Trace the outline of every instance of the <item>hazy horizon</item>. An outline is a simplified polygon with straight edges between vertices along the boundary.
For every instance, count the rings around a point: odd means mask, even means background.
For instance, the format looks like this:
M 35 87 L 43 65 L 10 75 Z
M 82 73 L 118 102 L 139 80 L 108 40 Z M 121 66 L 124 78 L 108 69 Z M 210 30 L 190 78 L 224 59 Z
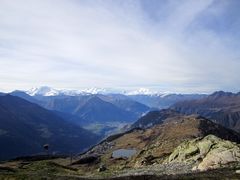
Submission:
M 204 94 L 208 95 L 221 91 L 235 93 L 239 93 L 240 91 L 225 91 L 220 89 L 213 91 L 197 91 L 193 92 L 179 91 L 169 91 L 165 89 L 160 89 L 156 87 L 114 87 L 110 88 L 98 87 L 82 87 L 77 89 L 65 88 L 57 88 L 49 86 L 40 86 L 36 87 L 33 87 L 29 89 L 15 89 L 4 91 L 0 91 L 0 92 L 5 93 L 10 93 L 16 91 L 21 91 L 25 92 L 29 94 L 34 91 L 43 91 L 52 92 L 57 91 L 62 93 L 67 92 L 80 93 L 80 92 L 92 94 L 116 94 L 135 95 L 139 94 L 142 95 L 146 95 L 157 94 L 161 95 L 174 94 Z

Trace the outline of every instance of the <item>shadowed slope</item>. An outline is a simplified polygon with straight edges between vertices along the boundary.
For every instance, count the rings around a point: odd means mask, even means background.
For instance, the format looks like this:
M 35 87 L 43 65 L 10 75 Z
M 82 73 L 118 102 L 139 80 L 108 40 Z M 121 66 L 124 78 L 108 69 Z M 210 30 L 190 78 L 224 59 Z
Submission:
M 74 152 L 79 152 L 84 149 L 97 142 L 98 138 L 97 136 L 87 131 L 68 122 L 56 115 L 52 112 L 45 109 L 35 104 L 29 102 L 20 98 L 9 95 L 4 96 L 0 96 L 0 151 L 0 159 L 5 159 L 12 158 L 16 156 L 33 154 L 34 153 L 39 153 L 43 151 L 42 145 L 47 143 L 50 144 L 50 151 L 53 152 L 65 153 Z

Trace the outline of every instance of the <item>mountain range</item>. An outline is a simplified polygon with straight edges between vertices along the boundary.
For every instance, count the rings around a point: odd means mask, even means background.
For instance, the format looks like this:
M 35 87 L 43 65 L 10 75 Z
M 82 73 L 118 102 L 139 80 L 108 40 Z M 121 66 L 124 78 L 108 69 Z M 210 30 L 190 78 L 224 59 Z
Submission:
M 128 96 L 128 98 L 143 104 L 151 108 L 155 108 L 160 109 L 167 108 L 177 102 L 185 100 L 199 99 L 208 95 L 204 94 L 186 94 L 164 93 L 156 91 L 155 91 L 145 88 L 140 88 L 136 90 L 127 90 L 129 91 L 123 90 L 108 89 L 100 88 L 89 88 L 81 90 L 58 90 L 50 87 L 44 86 L 36 88 L 33 88 L 27 91 L 24 91 L 25 93 L 30 95 L 31 96 L 65 96 L 74 96 L 95 95 L 101 95 L 112 96 L 120 95 L 125 96 L 125 100 Z
M 0 93 L 0 161 L 20 156 L 33 155 L 29 158 L 25 157 L 0 165 L 0 170 L 15 172 L 22 174 L 22 168 L 32 172 L 30 167 L 36 167 L 33 169 L 54 169 L 52 173 L 60 167 L 63 177 L 69 177 L 64 173 L 69 173 L 73 175 L 85 175 L 89 177 L 93 176 L 98 178 L 102 170 L 112 175 L 116 173 L 124 174 L 127 170 L 131 175 L 140 172 L 170 172 L 191 173 L 194 168 L 205 170 L 211 168 L 230 167 L 229 163 L 239 163 L 240 146 L 236 143 L 240 143 L 239 124 L 240 94 L 220 91 L 209 95 L 187 95 L 175 94 L 163 96 L 148 94 L 137 95 L 115 94 L 79 94 L 75 95 L 59 94 L 34 94 L 30 95 L 23 91 L 15 91 L 8 94 Z M 62 158 L 54 157 L 54 160 L 49 159 L 42 161 L 40 155 L 46 153 L 42 147 L 48 143 L 50 154 L 79 154 L 73 158 Z M 165 109 L 155 106 L 147 106 L 148 99 L 154 98 L 158 104 L 164 104 Z M 29 162 L 30 158 L 36 159 L 33 163 Z M 144 97 L 144 103 L 139 102 Z M 14 169 L 11 163 L 15 164 Z
M 32 96 L 40 95 L 45 96 L 67 95 L 71 95 L 74 96 L 78 95 L 95 94 L 114 94 L 133 95 L 139 95 L 137 94 L 146 95 L 157 95 L 162 96 L 166 94 L 167 93 L 161 93 L 157 91 L 153 91 L 149 89 L 145 88 L 141 88 L 133 90 L 126 90 L 107 88 L 95 88 L 97 87 L 89 88 L 84 88 L 80 90 L 73 90 L 61 89 L 61 90 L 53 88 L 46 86 L 43 86 L 39 87 L 31 88 L 30 90 L 24 91 L 28 94 Z
M 162 94 L 148 90 L 143 88 L 138 91 L 130 92 L 125 92 L 121 94 L 115 92 L 117 91 L 110 91 L 106 89 L 97 89 L 95 88 L 75 91 L 73 90 L 58 90 L 43 86 L 45 87 L 34 88 L 28 91 L 14 91 L 9 94 L 23 98 L 33 103 L 35 103 L 49 110 L 53 111 L 63 118 L 88 129 L 95 133 L 105 136 L 124 130 L 126 126 L 128 126 L 145 114 L 150 111 L 165 108 L 167 108 L 177 102 L 183 100 L 194 99 L 198 99 L 206 96 L 201 94 L 184 95 L 180 94 Z
M 86 93 L 66 95 L 71 93 L 69 92 L 62 93 L 49 87 L 43 87 L 26 92 L 17 90 L 8 94 L 1 93 L 0 98 L 1 112 L 0 110 L 1 124 L 1 142 L 3 147 L 0 159 L 7 158 L 11 158 L 15 156 L 42 153 L 42 145 L 47 143 L 51 144 L 51 151 L 60 153 L 79 152 L 85 148 L 90 146 L 98 141 L 102 137 L 119 131 L 126 130 L 125 126 L 133 123 L 147 113 L 155 109 L 137 101 L 132 97 L 137 95 L 115 94 Z M 18 151 L 14 151 L 15 147 L 20 147 Z M 147 95 L 144 96 L 154 97 L 151 94 Z M 9 147 L 14 149 L 9 151 Z M 85 140 L 90 137 L 89 141 Z M 62 143 L 57 143 L 61 140 Z

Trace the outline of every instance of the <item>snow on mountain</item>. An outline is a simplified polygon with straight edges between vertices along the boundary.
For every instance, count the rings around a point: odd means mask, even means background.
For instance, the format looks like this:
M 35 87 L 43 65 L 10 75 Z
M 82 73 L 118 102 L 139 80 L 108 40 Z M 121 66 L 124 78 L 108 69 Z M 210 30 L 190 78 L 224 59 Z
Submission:
M 62 95 L 75 96 L 80 95 L 99 94 L 115 94 L 134 95 L 151 95 L 164 97 L 165 96 L 169 94 L 167 93 L 160 93 L 156 91 L 151 90 L 146 88 L 140 88 L 136 90 L 128 90 L 128 91 L 116 89 L 112 89 L 108 88 L 109 89 L 101 88 L 97 88 L 95 87 L 91 88 L 87 88 L 79 90 L 63 90 L 65 89 L 59 90 L 46 86 L 41 86 L 43 87 L 33 88 L 25 92 L 32 96 L 38 95 L 45 96 L 53 96 Z
M 167 93 L 161 93 L 157 91 L 148 89 L 149 88 L 139 88 L 139 89 L 127 92 L 126 95 L 151 95 L 164 97 L 165 96 L 169 94 Z
M 108 93 L 108 90 L 103 88 L 85 88 L 87 89 L 83 89 L 82 92 L 92 94 L 104 94 Z
M 127 95 L 136 95 L 140 94 L 145 95 L 155 94 L 157 93 L 150 90 L 151 89 L 143 88 L 139 88 L 139 89 L 132 91 L 128 92 Z
M 102 88 L 84 88 L 86 89 L 76 90 L 60 90 L 58 91 L 62 93 L 61 94 L 73 96 L 80 95 L 98 94 L 108 94 L 112 91 Z
M 26 91 L 26 93 L 32 96 L 38 95 L 47 96 L 54 96 L 59 95 L 60 92 L 57 90 L 46 86 L 42 86 L 42 87 L 35 88 L 29 89 L 31 90 Z
M 98 94 L 106 94 L 115 93 L 115 91 L 113 90 L 101 88 L 88 88 L 80 90 L 63 90 L 65 89 L 59 90 L 46 86 L 42 86 L 42 87 L 33 88 L 25 92 L 28 94 L 32 96 L 38 95 L 45 96 L 52 96 L 63 95 L 74 96 L 81 95 Z

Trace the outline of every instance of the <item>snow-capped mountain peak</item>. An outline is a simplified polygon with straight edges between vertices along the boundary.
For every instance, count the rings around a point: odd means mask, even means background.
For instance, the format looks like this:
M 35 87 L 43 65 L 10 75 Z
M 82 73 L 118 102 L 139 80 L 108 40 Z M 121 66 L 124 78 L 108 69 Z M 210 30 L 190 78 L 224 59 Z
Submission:
M 95 87 L 91 88 L 87 88 L 82 90 L 82 92 L 90 94 L 103 94 L 107 93 L 107 89 L 102 88 L 98 88 Z
M 81 95 L 100 94 L 116 94 L 133 95 L 145 95 L 156 96 L 160 96 L 164 97 L 165 96 L 169 94 L 167 93 L 160 93 L 157 91 L 152 90 L 147 88 L 141 88 L 134 90 L 128 91 L 116 89 L 112 89 L 108 88 L 109 89 L 101 88 L 95 88 L 97 87 L 90 88 L 86 88 L 78 90 L 72 90 L 60 89 L 62 90 L 55 89 L 47 86 L 43 86 L 41 87 L 33 88 L 25 92 L 28 94 L 32 96 L 38 95 L 43 96 L 54 96 L 61 95 L 76 96 Z
M 79 95 L 96 94 L 107 94 L 111 92 L 106 89 L 100 88 L 88 88 L 80 90 L 58 90 L 47 86 L 43 86 L 41 87 L 33 88 L 25 92 L 31 96 L 39 95 L 44 96 L 53 96 L 62 95 L 75 96 Z
M 159 94 L 155 91 L 153 91 L 147 88 L 139 88 L 139 89 L 132 91 L 128 92 L 127 95 L 141 95 L 139 94 L 143 95 L 146 95 Z
M 25 92 L 28 94 L 32 96 L 38 95 L 47 96 L 55 96 L 60 94 L 60 92 L 58 90 L 51 88 L 47 86 L 43 86 L 41 87 L 33 88 Z

